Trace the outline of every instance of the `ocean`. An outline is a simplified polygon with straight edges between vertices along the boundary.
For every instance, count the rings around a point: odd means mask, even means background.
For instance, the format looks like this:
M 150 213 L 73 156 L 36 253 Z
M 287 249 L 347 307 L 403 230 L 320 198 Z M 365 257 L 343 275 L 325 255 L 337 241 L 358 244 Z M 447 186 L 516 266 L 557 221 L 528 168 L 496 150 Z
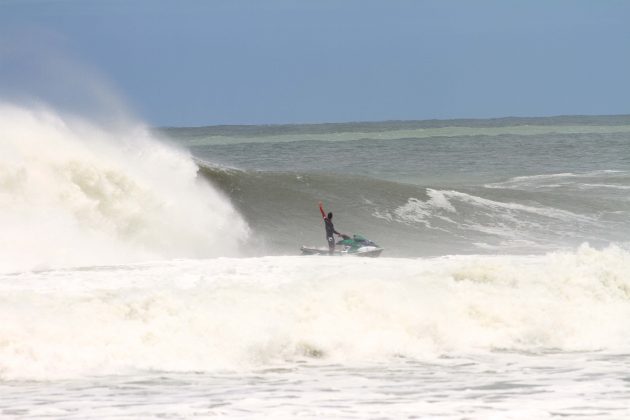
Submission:
M 0 366 L 0 418 L 324 418 L 546 419 L 555 418 L 621 419 L 630 417 L 630 128 L 630 116 L 524 118 L 291 125 L 152 128 L 142 124 L 105 125 L 47 108 L 0 104 Z M 333 213 L 336 230 L 365 236 L 384 248 L 381 258 L 299 256 L 300 245 L 326 246 L 318 202 Z

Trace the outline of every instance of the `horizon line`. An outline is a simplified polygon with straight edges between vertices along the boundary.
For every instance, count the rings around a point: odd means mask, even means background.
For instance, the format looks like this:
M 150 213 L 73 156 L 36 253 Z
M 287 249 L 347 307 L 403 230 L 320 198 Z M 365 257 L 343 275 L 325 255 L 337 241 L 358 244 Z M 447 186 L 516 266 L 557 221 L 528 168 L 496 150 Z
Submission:
M 265 123 L 257 124 L 253 123 L 223 124 L 194 125 L 190 126 L 183 125 L 179 126 L 174 125 L 156 126 L 152 128 L 161 129 L 170 129 L 189 128 L 193 129 L 214 128 L 228 128 L 267 127 L 271 128 L 276 127 L 309 126 L 336 126 L 359 124 L 375 124 L 398 123 L 425 123 L 456 122 L 461 123 L 470 122 L 493 121 L 522 120 L 540 120 L 564 118 L 626 118 L 630 118 L 630 113 L 626 114 L 565 114 L 542 116 L 509 116 L 484 118 L 476 117 L 468 118 L 464 117 L 452 118 L 409 119 L 364 120 L 329 122 L 305 122 L 283 123 Z

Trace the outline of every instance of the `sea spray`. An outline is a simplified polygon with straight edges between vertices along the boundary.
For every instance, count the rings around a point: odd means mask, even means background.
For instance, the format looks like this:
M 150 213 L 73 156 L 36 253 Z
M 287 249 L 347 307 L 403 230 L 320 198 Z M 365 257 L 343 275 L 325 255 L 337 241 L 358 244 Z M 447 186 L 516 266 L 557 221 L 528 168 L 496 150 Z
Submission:
M 44 106 L 28 108 L 0 103 L 0 232 L 0 270 L 42 269 L 63 266 L 101 264 L 178 257 L 198 257 L 238 255 L 240 243 L 248 237 L 248 227 L 226 197 L 196 177 L 197 167 L 187 153 L 166 145 L 155 138 L 141 124 L 108 129 L 80 118 L 61 114 Z

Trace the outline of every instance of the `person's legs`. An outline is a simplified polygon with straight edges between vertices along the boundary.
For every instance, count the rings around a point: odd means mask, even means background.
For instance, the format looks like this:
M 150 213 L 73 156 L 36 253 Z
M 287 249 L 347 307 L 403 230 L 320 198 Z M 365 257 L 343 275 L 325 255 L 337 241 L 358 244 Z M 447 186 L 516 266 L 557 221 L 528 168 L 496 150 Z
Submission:
M 334 254 L 335 246 L 334 238 L 333 237 L 329 237 L 328 239 L 329 251 L 329 255 L 333 255 Z

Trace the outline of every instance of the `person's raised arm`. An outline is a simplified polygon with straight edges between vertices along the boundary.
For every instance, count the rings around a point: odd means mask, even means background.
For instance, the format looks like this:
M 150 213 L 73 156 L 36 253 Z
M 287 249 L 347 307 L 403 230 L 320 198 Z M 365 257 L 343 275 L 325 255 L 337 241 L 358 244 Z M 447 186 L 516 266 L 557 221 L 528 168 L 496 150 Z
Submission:
M 321 213 L 323 218 L 325 219 L 327 218 L 323 208 L 323 205 L 321 201 L 319 203 L 319 209 Z

